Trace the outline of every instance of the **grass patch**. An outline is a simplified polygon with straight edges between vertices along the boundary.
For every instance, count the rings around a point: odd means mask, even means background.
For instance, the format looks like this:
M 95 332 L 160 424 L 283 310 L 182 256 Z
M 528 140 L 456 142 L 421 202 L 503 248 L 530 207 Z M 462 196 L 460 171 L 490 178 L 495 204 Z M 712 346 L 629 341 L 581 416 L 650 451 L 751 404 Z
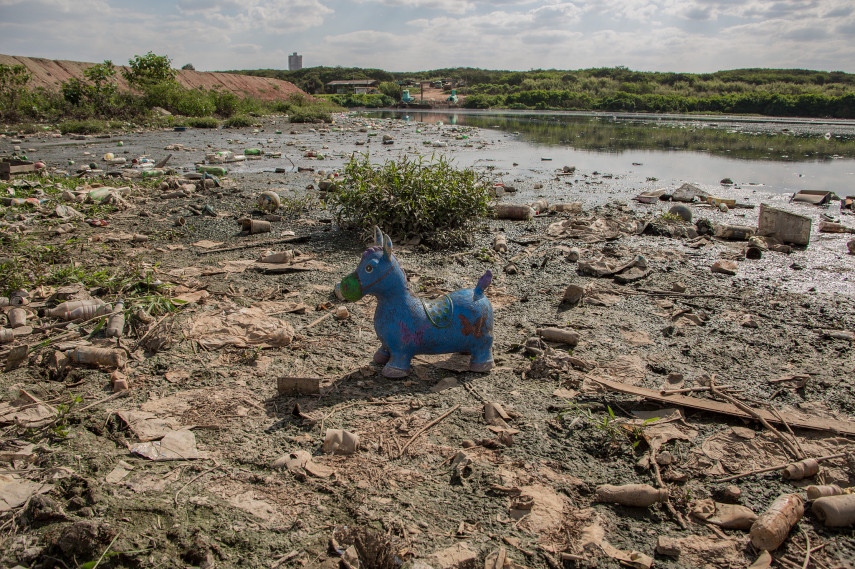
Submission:
M 331 111 L 328 107 L 321 105 L 315 106 L 299 107 L 292 107 L 289 111 L 289 118 L 292 123 L 332 123 Z
M 187 126 L 198 128 L 215 129 L 220 126 L 220 121 L 213 117 L 194 117 L 192 118 L 188 118 L 186 122 Z
M 420 237 L 433 246 L 451 245 L 465 240 L 465 234 L 478 222 L 486 218 L 492 201 L 491 184 L 483 175 L 471 169 L 458 169 L 442 156 L 429 158 L 404 158 L 377 166 L 370 164 L 368 155 L 354 155 L 345 167 L 342 180 L 327 197 L 327 203 L 341 226 L 366 230 L 376 225 L 391 235 L 398 237 Z
M 229 118 L 224 121 L 223 126 L 229 128 L 236 128 L 249 127 L 253 126 L 254 122 L 253 118 L 249 117 L 245 115 L 236 115 Z
M 96 134 L 101 133 L 107 130 L 107 126 L 104 121 L 93 119 L 88 119 L 84 120 L 67 120 L 59 124 L 59 129 L 62 134 L 67 134 L 71 133 L 76 134 Z

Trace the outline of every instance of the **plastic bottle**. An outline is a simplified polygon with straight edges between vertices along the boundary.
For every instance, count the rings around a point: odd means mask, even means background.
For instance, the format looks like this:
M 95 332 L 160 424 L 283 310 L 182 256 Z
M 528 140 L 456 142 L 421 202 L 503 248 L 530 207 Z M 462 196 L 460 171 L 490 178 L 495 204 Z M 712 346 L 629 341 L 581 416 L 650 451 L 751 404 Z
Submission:
M 507 240 L 505 236 L 501 235 L 495 235 L 493 242 L 493 249 L 497 252 L 502 253 L 506 253 L 508 250 Z
M 224 176 L 228 173 L 225 168 L 216 166 L 203 166 L 199 165 L 201 166 L 197 166 L 197 172 L 202 173 L 206 173 L 211 174 L 217 176 Z
M 836 485 L 813 485 L 806 487 L 806 492 L 809 500 L 815 500 L 824 497 L 840 495 L 844 493 L 843 489 Z
M 536 329 L 537 335 L 548 341 L 552 341 L 574 346 L 578 344 L 580 336 L 577 332 L 551 327 L 546 328 L 540 328 Z
M 812 506 L 812 510 L 815 516 L 827 527 L 846 527 L 855 525 L 855 494 L 849 494 L 847 495 L 842 495 L 822 497 L 814 501 Z
M 118 301 L 114 306 L 113 314 L 110 316 L 107 322 L 105 333 L 107 337 L 113 337 L 118 338 L 122 337 L 125 323 L 124 304 L 122 301 Z
M 525 220 L 531 219 L 535 215 L 535 211 L 531 207 L 526 205 L 506 204 L 502 204 L 500 203 L 495 206 L 496 217 L 500 219 Z
M 103 304 L 99 305 L 88 305 L 77 308 L 69 312 L 67 320 L 71 321 L 82 320 L 87 320 L 108 314 L 112 311 L 112 306 L 109 304 Z
M 99 306 L 105 304 L 99 299 L 89 299 L 87 300 L 69 301 L 61 304 L 47 311 L 47 315 L 54 318 L 60 318 L 66 320 L 71 320 L 70 315 L 73 310 L 85 306 Z
M 295 252 L 292 250 L 288 250 L 283 252 L 275 253 L 261 257 L 258 261 L 263 263 L 284 264 L 288 264 L 292 262 L 295 256 Z
M 615 503 L 623 505 L 639 507 L 648 507 L 658 502 L 665 501 L 668 497 L 668 489 L 658 489 L 646 484 L 633 484 L 618 486 L 605 484 L 597 487 L 596 500 L 600 502 Z
M 90 347 L 81 347 L 65 351 L 66 355 L 71 362 L 79 363 L 89 365 L 97 365 L 116 368 L 125 366 L 125 357 L 122 351 Z
M 549 208 L 549 202 L 545 199 L 539 199 L 531 204 L 532 209 L 534 210 L 536 214 L 540 214 L 546 212 Z
M 788 465 L 784 470 L 782 474 L 784 479 L 789 480 L 800 480 L 812 477 L 818 473 L 820 468 L 818 461 L 811 459 L 807 459 Z
M 244 150 L 244 155 L 249 156 L 258 156 L 262 155 L 262 150 L 257 148 L 250 148 Z
M 751 543 L 758 549 L 762 550 L 773 551 L 779 547 L 787 537 L 792 528 L 804 516 L 804 502 L 799 494 L 781 494 L 770 506 L 752 525 L 750 532 Z

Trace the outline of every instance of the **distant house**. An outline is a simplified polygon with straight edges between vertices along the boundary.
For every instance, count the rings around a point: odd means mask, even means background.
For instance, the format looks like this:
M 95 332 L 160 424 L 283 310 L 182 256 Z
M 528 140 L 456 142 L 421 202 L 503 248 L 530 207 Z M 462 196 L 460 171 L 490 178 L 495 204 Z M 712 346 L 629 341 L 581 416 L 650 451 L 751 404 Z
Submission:
M 337 94 L 364 94 L 376 89 L 380 81 L 368 79 L 362 80 L 337 80 L 326 83 L 326 91 L 329 93 L 333 92 Z

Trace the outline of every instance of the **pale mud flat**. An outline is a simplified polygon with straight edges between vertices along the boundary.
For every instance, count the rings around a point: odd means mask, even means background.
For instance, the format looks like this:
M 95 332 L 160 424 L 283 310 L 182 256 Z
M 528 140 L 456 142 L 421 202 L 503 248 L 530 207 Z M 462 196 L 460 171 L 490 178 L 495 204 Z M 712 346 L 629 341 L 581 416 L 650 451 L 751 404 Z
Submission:
M 809 481 L 787 481 L 776 472 L 720 484 L 721 477 L 788 462 L 794 458 L 760 423 L 601 389 L 597 379 L 639 388 L 700 387 L 710 377 L 752 408 L 772 407 L 787 417 L 844 427 L 855 419 L 855 365 L 851 342 L 828 333 L 855 328 L 851 283 L 853 262 L 842 237 L 813 233 L 808 250 L 739 261 L 736 277 L 710 272 L 715 260 L 737 257 L 744 244 L 719 241 L 696 249 L 688 238 L 622 234 L 609 239 L 549 238 L 551 224 L 585 218 L 654 219 L 671 204 L 638 205 L 630 198 L 642 191 L 694 180 L 638 181 L 630 171 L 597 173 L 585 164 L 541 160 L 541 151 L 495 131 L 409 124 L 344 116 L 333 125 L 292 125 L 270 118 L 254 129 L 145 133 L 81 140 L 34 138 L 26 142 L 49 167 L 68 169 L 67 161 L 102 164 L 103 153 L 170 159 L 180 174 L 214 149 L 264 148 L 284 155 L 232 166 L 222 188 L 166 200 L 156 188 L 131 194 L 131 209 L 113 216 L 107 229 L 78 224 L 77 235 L 87 240 L 77 259 L 84 267 L 143 261 L 190 302 L 152 328 L 138 322 L 127 332 L 129 396 L 69 414 L 65 438 L 51 431 L 28 432 L 4 421 L 0 443 L 34 457 L 14 464 L 34 484 L 53 484 L 45 496 L 14 507 L 16 521 L 3 529 L 3 564 L 43 567 L 96 560 L 115 539 L 101 566 L 336 567 L 359 531 L 361 566 L 390 568 L 419 561 L 436 568 L 480 566 L 497 552 L 523 567 L 575 567 L 579 558 L 618 568 L 621 552 L 642 552 L 662 567 L 746 567 L 757 557 L 744 530 L 713 529 L 694 514 L 709 510 L 709 500 L 725 501 L 729 483 L 740 487 L 739 503 L 761 514 L 780 493 L 801 492 L 808 482 L 852 486 L 855 474 L 845 458 L 824 462 L 822 475 Z M 325 316 L 340 304 L 331 288 L 357 265 L 368 235 L 340 230 L 320 207 L 272 223 L 270 234 L 241 235 L 235 219 L 253 211 L 258 193 L 272 189 L 286 199 L 315 195 L 320 171 L 340 169 L 351 152 L 369 150 L 372 160 L 438 152 L 483 169 L 519 191 L 502 198 L 528 204 L 543 195 L 551 202 L 582 202 L 583 214 L 548 215 L 528 221 L 490 220 L 473 231 L 470 244 L 444 252 L 396 242 L 396 253 L 414 288 L 427 297 L 469 286 L 491 269 L 496 368 L 486 374 L 469 373 L 462 358 L 421 358 L 406 380 L 387 380 L 370 361 L 376 347 L 370 298 L 346 304 L 348 319 Z M 60 377 L 49 377 L 50 349 L 38 348 L 33 357 L 0 379 L 5 394 L 17 384 L 55 406 L 77 395 L 86 406 L 109 396 L 110 371 L 75 366 Z M 844 566 L 855 545 L 850 531 L 825 528 L 809 512 L 775 554 L 801 566 L 807 532 L 815 558 L 828 567 Z M 580 260 L 645 258 L 650 275 L 628 285 L 582 274 L 566 255 L 571 246 L 581 249 Z M 671 503 L 638 508 L 596 502 L 597 485 L 641 483 L 668 488 Z M 837 212 L 791 203 L 754 186 L 727 187 L 696 181 L 705 191 L 759 206 L 762 201 L 810 216 Z M 793 428 L 807 457 L 850 451 L 852 438 L 825 428 Z M 252 262 L 265 252 L 296 249 L 315 263 L 311 269 L 264 273 Z M 322 452 L 326 428 L 357 433 L 361 444 L 354 455 L 329 455 Z M 693 215 L 719 223 L 756 224 L 757 209 L 726 212 L 692 206 Z M 319 394 L 280 395 L 276 386 L 282 377 L 319 378 Z M 195 459 L 152 461 L 152 429 Z M 560 327 L 580 334 L 576 347 L 537 341 L 537 328 Z M 146 244 L 102 242 L 105 230 L 147 234 Z M 580 306 L 560 302 L 570 283 L 586 289 Z M 230 334 L 247 341 L 251 333 L 272 335 L 265 342 L 225 345 Z M 507 254 L 492 251 L 493 237 L 502 232 L 509 242 Z M 500 403 L 506 417 L 485 416 L 485 403 Z M 189 208 L 210 205 L 217 217 L 194 216 Z M 577 166 L 570 186 L 558 172 L 564 166 Z M 324 160 L 304 158 L 305 151 L 322 152 Z M 672 539 L 669 547 L 656 548 L 660 535 Z M 285 244 L 291 233 L 305 241 Z M 26 441 L 45 441 L 26 451 Z M 709 400 L 700 390 L 686 395 Z

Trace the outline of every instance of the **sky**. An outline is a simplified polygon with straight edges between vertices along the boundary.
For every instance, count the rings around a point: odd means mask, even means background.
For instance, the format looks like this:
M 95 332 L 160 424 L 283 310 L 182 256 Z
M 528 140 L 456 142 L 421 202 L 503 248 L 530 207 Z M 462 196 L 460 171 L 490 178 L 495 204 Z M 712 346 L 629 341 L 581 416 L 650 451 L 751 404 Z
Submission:
M 6 0 L 0 0 L 0 54 L 121 64 L 150 51 L 170 58 L 175 68 L 191 62 L 200 71 L 271 68 L 288 69 L 288 54 L 296 51 L 303 56 L 303 66 L 373 67 L 392 71 L 415 71 L 454 67 L 512 70 L 565 69 L 624 66 L 633 70 L 701 73 L 736 68 L 796 68 L 855 73 L 855 0 L 375 0 Z

